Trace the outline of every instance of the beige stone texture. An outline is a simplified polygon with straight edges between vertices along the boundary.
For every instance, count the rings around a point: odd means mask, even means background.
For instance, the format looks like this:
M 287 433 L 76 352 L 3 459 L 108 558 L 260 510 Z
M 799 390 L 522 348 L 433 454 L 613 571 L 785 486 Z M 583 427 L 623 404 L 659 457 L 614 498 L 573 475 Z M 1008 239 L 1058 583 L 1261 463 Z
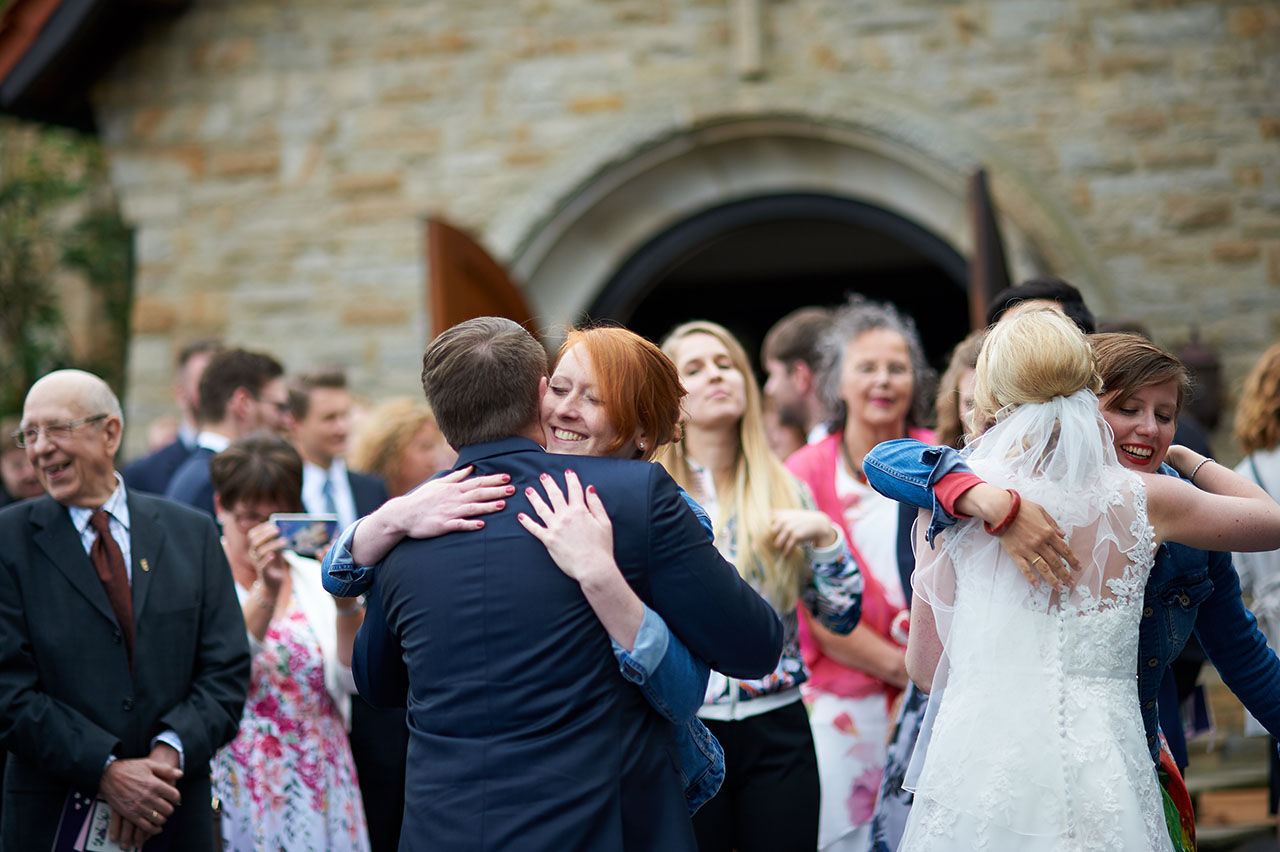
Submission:
M 1186 341 L 1192 320 L 1222 353 L 1230 381 L 1277 335 L 1280 312 L 1280 8 L 1264 2 L 1134 2 L 1130 0 L 761 0 L 761 74 L 739 74 L 731 0 L 436 0 L 330 0 L 205 0 L 145 32 L 94 89 L 93 100 L 122 209 L 136 231 L 135 325 L 127 406 L 136 423 L 163 414 L 173 351 L 192 336 L 212 334 L 275 351 L 291 370 L 340 362 L 367 394 L 416 393 L 419 358 L 428 328 L 424 220 L 439 214 L 469 230 L 522 280 L 528 300 L 548 323 L 573 321 L 630 253 L 685 216 L 753 193 L 804 190 L 869 200 L 924 225 L 963 252 L 970 248 L 963 202 L 965 179 L 981 163 L 991 175 L 1016 274 L 1049 271 L 1077 281 L 1100 314 L 1140 316 L 1168 346 Z

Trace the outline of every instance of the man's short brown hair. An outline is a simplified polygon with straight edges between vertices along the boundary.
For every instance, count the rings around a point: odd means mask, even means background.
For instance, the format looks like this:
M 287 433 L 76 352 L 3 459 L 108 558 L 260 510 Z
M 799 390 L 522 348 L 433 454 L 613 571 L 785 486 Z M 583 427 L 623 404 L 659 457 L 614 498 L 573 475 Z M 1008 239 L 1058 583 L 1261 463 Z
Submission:
M 234 348 L 220 351 L 213 355 L 201 376 L 198 388 L 198 400 L 197 415 L 201 424 L 219 423 L 225 419 L 228 404 L 237 389 L 242 387 L 257 400 L 265 385 L 283 375 L 283 367 L 270 355 Z
M 310 395 L 313 390 L 323 388 L 346 390 L 348 386 L 346 375 L 342 370 L 334 368 L 301 374 L 294 377 L 288 382 L 288 402 L 291 414 L 297 422 L 306 418 L 310 405 Z
M 819 343 L 832 321 L 832 313 L 829 309 L 817 307 L 804 307 L 790 313 L 772 326 L 765 336 L 762 347 L 762 361 L 775 360 L 785 365 L 789 373 L 794 362 L 802 361 L 815 373 L 819 372 L 822 362 L 822 353 Z
M 528 331 L 514 321 L 498 317 L 480 317 L 456 325 L 436 337 L 428 346 L 423 357 L 422 383 L 427 400 L 447 441 L 456 449 L 473 444 L 497 440 L 519 434 L 539 421 L 539 388 L 548 371 L 547 353 Z

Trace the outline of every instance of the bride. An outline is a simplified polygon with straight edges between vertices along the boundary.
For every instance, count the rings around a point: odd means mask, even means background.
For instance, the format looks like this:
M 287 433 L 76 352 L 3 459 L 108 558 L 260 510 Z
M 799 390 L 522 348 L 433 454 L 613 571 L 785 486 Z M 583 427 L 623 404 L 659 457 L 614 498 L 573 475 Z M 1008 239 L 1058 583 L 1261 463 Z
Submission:
M 1209 494 L 1173 477 L 1132 473 L 1119 464 L 1095 395 L 1100 389 L 1090 346 L 1072 323 L 1054 310 L 1029 310 L 991 329 L 977 365 L 976 414 L 997 423 L 976 442 L 968 463 L 981 477 L 1042 505 L 1058 522 L 1082 565 L 1069 586 L 1029 585 L 979 520 L 962 521 L 931 549 L 919 538 L 907 666 L 912 679 L 930 695 L 930 704 L 905 785 L 916 795 L 900 849 L 921 850 L 1167 850 L 1172 849 L 1142 725 L 1133 670 L 1145 583 L 1158 544 L 1168 540 L 1212 550 L 1260 550 L 1280 547 L 1280 506 L 1236 481 Z M 1202 474 L 1200 485 L 1212 491 L 1220 479 Z

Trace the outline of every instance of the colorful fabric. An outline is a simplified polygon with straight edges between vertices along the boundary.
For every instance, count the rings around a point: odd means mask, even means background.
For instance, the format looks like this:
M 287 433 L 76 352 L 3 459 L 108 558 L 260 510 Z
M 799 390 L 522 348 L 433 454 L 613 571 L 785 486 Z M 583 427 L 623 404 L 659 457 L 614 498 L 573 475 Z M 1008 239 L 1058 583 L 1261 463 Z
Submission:
M 272 621 L 258 654 L 253 659 L 250 689 L 237 737 L 217 753 L 212 764 L 213 790 L 222 803 L 222 835 L 226 852 L 366 852 L 369 848 L 365 819 L 350 748 L 341 717 L 326 687 L 323 658 L 317 636 L 293 600 L 285 614 Z
M 1157 771 L 1163 800 L 1165 820 L 1176 852 L 1195 852 L 1196 846 L 1195 821 L 1190 795 L 1167 742 L 1161 733 L 1160 740 L 1160 761 Z

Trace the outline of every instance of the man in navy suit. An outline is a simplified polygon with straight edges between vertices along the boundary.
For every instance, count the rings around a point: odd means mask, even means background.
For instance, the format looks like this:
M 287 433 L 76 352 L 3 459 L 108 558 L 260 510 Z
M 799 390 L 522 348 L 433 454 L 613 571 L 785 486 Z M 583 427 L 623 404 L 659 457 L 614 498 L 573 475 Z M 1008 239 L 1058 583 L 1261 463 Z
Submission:
M 196 438 L 199 431 L 197 413 L 199 380 L 208 361 L 222 346 L 217 340 L 199 340 L 184 346 L 179 353 L 174 393 L 181 415 L 177 437 L 169 444 L 125 466 L 120 473 L 129 489 L 159 494 L 164 494 L 175 472 L 196 448 Z
M 212 357 L 201 376 L 198 391 L 199 402 L 197 412 L 201 430 L 196 437 L 197 447 L 175 472 L 165 492 L 165 496 L 215 515 L 213 500 L 214 489 L 209 475 L 209 460 L 236 439 L 262 429 L 284 433 L 288 417 L 288 401 L 282 366 L 270 355 L 238 349 L 224 349 Z
M 540 445 L 539 401 L 546 382 L 546 352 L 522 327 L 508 320 L 487 317 L 462 323 L 434 339 L 424 355 L 423 386 L 444 435 L 477 474 L 508 473 L 516 490 L 505 509 L 487 517 L 482 529 L 398 543 L 377 567 L 366 620 L 357 639 L 353 665 L 360 691 L 374 703 L 395 704 L 407 700 L 410 720 L 409 772 L 400 850 L 507 850 L 695 852 L 696 844 L 686 808 L 670 726 L 620 674 L 606 633 L 576 583 L 557 568 L 542 545 L 519 525 L 517 513 L 532 511 L 524 494 L 545 473 L 562 483 L 566 468 L 595 488 L 613 520 L 615 557 L 628 582 L 698 657 L 733 677 L 762 677 L 774 669 L 782 646 L 777 615 L 717 553 L 665 470 L 650 463 L 546 454 Z M 356 528 L 353 553 L 387 535 L 400 535 L 369 519 Z

